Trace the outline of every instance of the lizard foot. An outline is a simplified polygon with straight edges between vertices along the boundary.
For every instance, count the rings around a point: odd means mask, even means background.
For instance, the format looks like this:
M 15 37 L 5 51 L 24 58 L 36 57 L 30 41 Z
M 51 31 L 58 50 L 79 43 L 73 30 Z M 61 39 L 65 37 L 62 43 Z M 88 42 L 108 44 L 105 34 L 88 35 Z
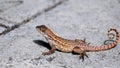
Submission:
M 48 52 L 43 52 L 42 55 L 50 55 L 52 53 Z
M 74 47 L 73 50 L 73 52 L 80 54 L 80 57 L 79 58 L 83 60 L 81 61 L 84 61 L 84 57 L 85 55 L 88 59 L 88 57 L 85 50 L 83 48 L 79 47 Z
M 56 51 L 52 49 L 51 50 L 47 52 L 43 52 L 42 55 L 49 55 L 54 53 Z
M 91 44 L 86 42 L 86 38 L 84 38 L 83 41 L 88 45 L 89 45 Z
M 89 58 L 87 54 L 84 52 L 85 53 L 81 53 L 79 58 L 82 59 L 82 63 L 84 60 L 85 55 L 88 59 Z

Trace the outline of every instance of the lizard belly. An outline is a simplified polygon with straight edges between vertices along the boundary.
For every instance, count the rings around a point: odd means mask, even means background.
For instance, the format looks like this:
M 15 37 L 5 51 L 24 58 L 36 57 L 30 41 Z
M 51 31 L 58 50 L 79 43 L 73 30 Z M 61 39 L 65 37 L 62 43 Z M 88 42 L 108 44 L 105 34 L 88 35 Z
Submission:
M 72 51 L 74 47 L 67 44 L 61 44 L 57 42 L 56 42 L 53 40 L 48 39 L 48 41 L 51 46 L 51 48 L 53 44 L 56 48 L 57 49 L 63 52 L 72 52 Z
M 72 52 L 73 48 L 72 46 L 69 46 L 57 44 L 55 45 L 58 50 L 65 52 Z

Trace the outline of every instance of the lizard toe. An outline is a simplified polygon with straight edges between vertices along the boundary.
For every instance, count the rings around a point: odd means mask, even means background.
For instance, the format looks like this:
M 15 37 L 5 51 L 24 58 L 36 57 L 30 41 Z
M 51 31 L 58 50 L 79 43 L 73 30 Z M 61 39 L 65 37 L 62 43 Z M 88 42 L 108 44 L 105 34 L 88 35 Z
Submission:
M 44 52 L 41 54 L 45 56 L 46 55 L 50 55 L 52 53 L 46 52 Z

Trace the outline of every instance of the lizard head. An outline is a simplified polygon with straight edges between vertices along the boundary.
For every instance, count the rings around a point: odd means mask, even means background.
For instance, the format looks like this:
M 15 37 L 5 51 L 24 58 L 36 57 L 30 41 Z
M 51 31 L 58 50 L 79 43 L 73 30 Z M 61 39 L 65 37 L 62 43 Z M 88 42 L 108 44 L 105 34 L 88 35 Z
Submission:
M 45 25 L 39 25 L 41 26 L 36 26 L 36 30 L 44 36 L 47 37 L 50 30 L 49 31 L 49 27 L 48 29 Z
M 36 26 L 36 30 L 40 33 L 45 37 L 49 39 L 53 37 L 55 37 L 55 35 L 48 27 L 44 25 L 39 25 L 41 26 Z
M 37 31 L 40 32 L 45 33 L 48 28 L 44 25 L 39 25 L 41 26 L 36 26 Z

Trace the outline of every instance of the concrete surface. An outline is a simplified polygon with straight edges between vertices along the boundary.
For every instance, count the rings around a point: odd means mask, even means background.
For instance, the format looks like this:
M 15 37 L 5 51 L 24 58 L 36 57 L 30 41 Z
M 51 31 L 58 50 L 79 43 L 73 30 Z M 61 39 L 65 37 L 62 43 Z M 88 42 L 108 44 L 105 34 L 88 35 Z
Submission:
M 39 25 L 43 24 L 47 26 L 56 34 L 62 37 L 70 39 L 82 39 L 86 38 L 88 42 L 92 43 L 89 45 L 99 46 L 104 43 L 105 39 L 107 41 L 106 32 L 109 28 L 116 28 L 120 33 L 120 1 L 118 0 L 0 0 L 0 68 L 119 68 L 120 64 L 120 42 L 117 44 L 119 45 L 114 48 L 106 51 L 96 52 L 91 52 L 87 53 L 89 57 L 88 59 L 87 57 L 83 63 L 78 57 L 80 56 L 69 53 L 65 53 L 57 51 L 53 54 L 48 56 L 45 56 L 41 55 L 41 53 L 49 50 L 43 45 L 49 45 L 45 42 L 47 42 L 43 36 L 38 33 L 35 29 L 36 26 Z

